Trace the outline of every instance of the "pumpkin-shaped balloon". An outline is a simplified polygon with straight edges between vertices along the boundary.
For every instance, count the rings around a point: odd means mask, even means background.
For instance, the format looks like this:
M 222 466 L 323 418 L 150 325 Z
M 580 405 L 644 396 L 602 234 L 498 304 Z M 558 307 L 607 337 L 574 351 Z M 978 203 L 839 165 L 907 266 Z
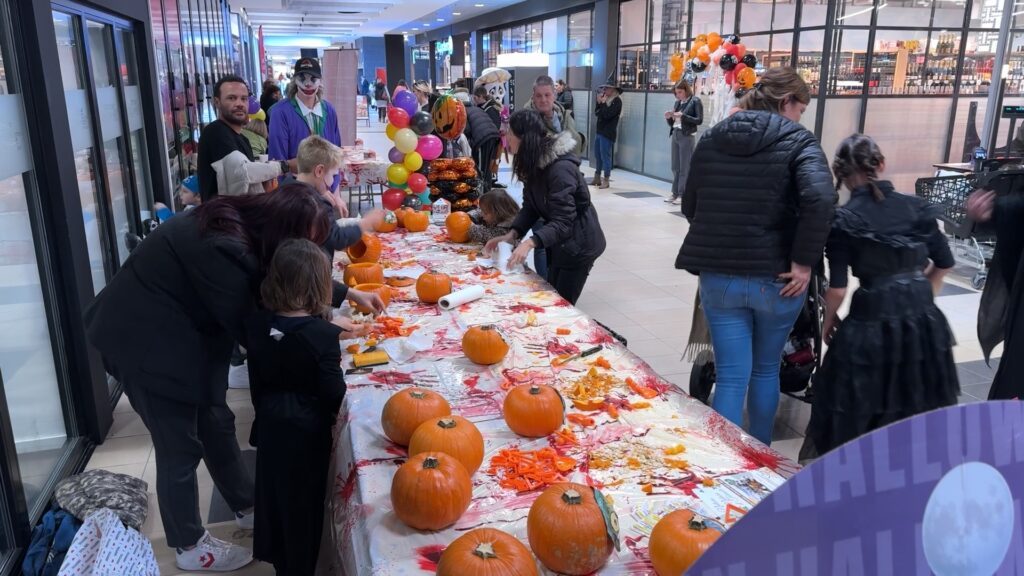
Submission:
M 391 492 L 391 502 L 396 515 L 405 524 L 418 530 L 439 530 L 454 524 L 468 507 L 472 497 L 472 484 L 469 473 L 459 461 L 447 454 L 427 452 L 412 457 L 398 469 L 392 481 Z
M 473 423 L 458 415 L 451 415 L 425 421 L 417 427 L 410 438 L 408 450 L 410 456 L 426 452 L 441 452 L 457 458 L 471 475 L 476 472 L 483 460 L 484 450 L 484 443 L 482 435 Z
M 720 531 L 711 527 L 705 519 L 688 510 L 676 510 L 663 517 L 654 527 L 651 533 L 649 543 L 649 553 L 652 564 L 658 576 L 675 576 L 684 574 L 721 535 Z
M 468 214 L 464 212 L 454 212 L 446 217 L 445 224 L 449 237 L 453 243 L 464 243 L 470 240 L 469 232 L 472 225 L 472 221 Z
M 462 341 L 463 353 L 474 363 L 482 365 L 491 365 L 502 361 L 509 350 L 508 344 L 495 326 L 491 325 L 469 327 L 463 336 Z
M 757 81 L 756 74 L 753 69 L 748 67 L 742 70 L 736 74 L 736 82 L 744 89 L 751 89 Z
M 429 217 L 427 213 L 422 211 L 412 210 L 406 213 L 403 220 L 406 228 L 409 232 L 422 232 L 426 230 L 429 224 Z M 411 198 L 419 203 L 419 199 L 414 196 L 408 196 L 407 200 Z
M 348 247 L 346 251 L 352 263 L 357 263 L 368 262 L 373 263 L 378 262 L 381 252 L 381 247 L 380 240 L 372 234 L 364 233 L 356 243 Z
M 462 102 L 452 96 L 444 95 L 438 98 L 432 109 L 432 117 L 437 134 L 442 138 L 450 140 L 458 138 L 462 133 L 466 125 L 466 111 Z
M 407 446 L 416 428 L 424 422 L 450 415 L 452 410 L 446 399 L 436 392 L 426 389 L 413 387 L 401 390 L 392 395 L 383 407 L 381 418 L 381 424 L 385 435 L 394 442 L 402 446 Z
M 503 416 L 510 429 L 520 436 L 535 438 L 546 436 L 560 428 L 564 422 L 565 404 L 559 392 L 550 386 L 524 384 L 514 388 L 506 395 L 503 405 Z
M 438 561 L 436 571 L 437 576 L 453 576 L 482 575 L 493 576 L 539 576 L 536 564 L 528 548 L 516 538 L 503 531 L 491 528 L 477 528 L 462 535 L 447 546 Z
M 716 32 L 712 32 L 707 35 L 707 42 L 709 49 L 713 52 L 719 48 L 722 44 L 723 40 L 720 34 Z
M 416 290 L 418 298 L 425 303 L 433 304 L 438 302 L 442 298 L 452 292 L 453 287 L 451 278 L 445 274 L 432 271 L 427 271 L 419 276 L 416 283 Z
M 570 575 L 584 575 L 597 571 L 606 563 L 613 549 L 618 547 L 618 518 L 599 491 L 584 485 L 572 483 L 558 483 L 550 486 L 535 500 L 530 509 L 527 521 L 528 538 L 531 549 L 544 566 L 555 572 Z
M 381 283 L 365 283 L 363 284 L 357 284 L 353 289 L 363 292 L 373 292 L 378 294 L 383 302 L 385 308 L 390 302 L 391 292 L 391 288 L 385 284 Z M 374 310 L 361 304 L 354 304 L 356 311 L 363 314 L 372 314 Z
M 383 267 L 378 263 L 364 262 L 360 263 L 352 263 L 345 267 L 343 278 L 346 285 L 353 287 L 359 284 L 374 283 L 384 283 Z
M 380 233 L 385 233 L 394 231 L 397 227 L 397 218 L 394 212 L 390 210 L 386 210 L 380 223 L 375 226 L 375 230 Z

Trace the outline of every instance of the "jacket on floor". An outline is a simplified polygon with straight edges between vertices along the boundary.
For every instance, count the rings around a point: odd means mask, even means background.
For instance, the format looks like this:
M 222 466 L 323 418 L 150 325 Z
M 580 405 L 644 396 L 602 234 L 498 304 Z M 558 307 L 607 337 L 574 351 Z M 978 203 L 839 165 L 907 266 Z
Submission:
M 776 276 L 790 270 L 790 262 L 812 267 L 821 260 L 824 246 L 830 230 L 837 197 L 826 158 L 815 136 L 801 125 L 780 115 L 763 111 L 739 111 L 704 133 L 695 150 L 682 203 L 682 211 L 691 225 L 676 260 L 676 267 L 697 274 L 701 272 L 764 276 Z
M 605 250 L 606 242 L 583 175 L 579 170 L 580 160 L 573 152 L 577 143 L 568 132 L 556 136 L 553 146 L 540 162 L 540 172 L 528 182 L 524 182 L 523 205 L 511 226 L 521 239 L 540 218 L 545 222 L 540 228 L 534 231 L 534 238 L 538 248 L 550 250 L 552 264 L 567 267 L 572 267 L 593 261 Z
M 595 107 L 595 113 L 597 118 L 596 129 L 597 134 L 605 137 L 614 142 L 617 137 L 617 130 L 619 121 L 622 111 L 622 99 L 617 95 L 604 102 L 598 102 Z

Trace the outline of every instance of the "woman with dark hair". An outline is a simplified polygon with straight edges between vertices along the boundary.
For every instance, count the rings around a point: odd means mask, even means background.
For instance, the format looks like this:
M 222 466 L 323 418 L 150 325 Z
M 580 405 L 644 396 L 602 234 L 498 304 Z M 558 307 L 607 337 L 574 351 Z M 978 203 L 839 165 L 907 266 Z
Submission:
M 288 238 L 304 238 L 320 245 L 327 239 L 332 222 L 329 207 L 310 186 L 286 186 L 272 194 L 218 198 L 162 224 L 143 241 L 85 312 L 87 337 L 100 353 L 107 371 L 122 383 L 126 395 L 152 436 L 157 466 L 157 494 L 168 545 L 177 549 L 176 566 L 185 571 L 234 570 L 252 561 L 251 551 L 212 537 L 203 527 L 196 487 L 196 468 L 201 458 L 241 526 L 252 528 L 253 482 L 240 456 L 233 415 L 226 402 L 228 368 L 234 342 L 246 345 L 244 320 L 256 311 L 258 288 L 277 246 Z
M 264 120 L 265 124 L 269 129 L 271 116 L 270 110 L 272 106 L 282 99 L 283 95 L 276 83 L 271 80 L 264 81 L 262 92 L 260 98 L 260 107 L 266 116 Z
M 509 120 L 508 147 L 514 155 L 513 172 L 524 184 L 523 204 L 508 233 L 487 241 L 485 252 L 494 252 L 500 242 L 513 242 L 524 237 L 539 218 L 546 222 L 528 239 L 519 243 L 507 264 L 512 268 L 524 262 L 531 249 L 547 251 L 548 269 L 547 280 L 563 298 L 574 304 L 578 300 L 594 262 L 604 251 L 606 242 L 583 175 L 579 170 L 580 161 L 574 152 L 578 143 L 568 131 L 550 136 L 541 114 L 532 110 L 521 110 L 514 113 Z
M 670 127 L 670 135 L 672 155 L 672 169 L 674 177 L 672 187 L 672 195 L 664 201 L 675 204 L 680 204 L 689 174 L 692 156 L 696 143 L 695 135 L 699 127 L 703 122 L 703 106 L 701 100 L 695 96 L 692 88 L 685 79 L 681 79 L 674 85 L 674 92 L 676 99 L 673 109 L 665 112 L 665 118 Z

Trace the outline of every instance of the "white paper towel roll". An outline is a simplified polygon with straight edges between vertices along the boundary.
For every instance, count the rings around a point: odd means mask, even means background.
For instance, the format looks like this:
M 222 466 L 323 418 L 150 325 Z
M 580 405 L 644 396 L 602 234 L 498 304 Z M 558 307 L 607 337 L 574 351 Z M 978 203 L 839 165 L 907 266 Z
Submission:
M 516 274 L 523 271 L 522 265 L 518 265 L 513 269 L 507 269 L 508 262 L 511 257 L 513 251 L 513 247 L 510 243 L 504 242 L 499 243 L 496 258 L 496 267 L 503 273 L 512 274 Z
M 438 303 L 441 309 L 448 310 L 480 298 L 485 295 L 485 290 L 483 286 L 477 285 L 454 292 L 441 298 Z

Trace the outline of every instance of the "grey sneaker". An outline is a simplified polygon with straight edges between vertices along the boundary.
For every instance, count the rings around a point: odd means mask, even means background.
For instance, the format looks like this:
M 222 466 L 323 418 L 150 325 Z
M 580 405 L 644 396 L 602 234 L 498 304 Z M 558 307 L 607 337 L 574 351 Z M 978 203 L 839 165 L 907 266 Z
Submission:
M 227 572 L 239 569 L 249 564 L 253 561 L 252 551 L 248 549 L 213 537 L 206 531 L 194 548 L 190 550 L 176 549 L 176 564 L 179 569 L 191 572 Z

